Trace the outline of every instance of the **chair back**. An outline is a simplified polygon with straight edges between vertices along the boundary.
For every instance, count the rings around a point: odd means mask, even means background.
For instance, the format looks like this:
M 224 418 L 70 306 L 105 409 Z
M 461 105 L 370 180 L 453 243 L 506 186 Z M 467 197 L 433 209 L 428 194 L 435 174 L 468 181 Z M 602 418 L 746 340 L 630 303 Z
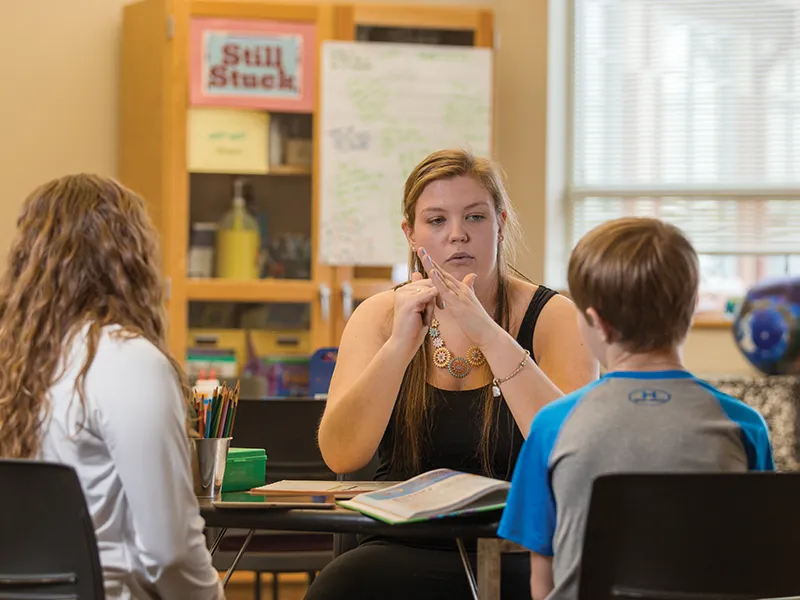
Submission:
M 102 600 L 104 596 L 103 580 L 94 528 L 76 472 L 70 466 L 31 460 L 3 459 L 0 463 L 0 479 L 2 490 L 0 499 L 0 598 L 31 599 L 61 599 Z
M 705 600 L 713 598 L 748 599 L 800 596 L 800 570 L 797 565 L 800 549 L 800 473 L 783 474 L 765 473 L 716 473 L 712 474 L 618 474 L 601 476 L 594 481 L 584 540 L 579 593 L 580 600 L 604 600 L 614 598 Z
M 284 479 L 351 480 L 372 480 L 378 465 L 377 456 L 359 472 L 338 476 L 325 465 L 317 443 L 317 431 L 325 406 L 325 400 L 308 398 L 281 398 L 277 399 L 242 399 L 238 408 L 232 443 L 233 447 L 264 448 L 267 454 L 266 479 L 268 483 Z M 334 534 L 334 557 L 357 546 L 357 536 L 350 534 Z
M 318 349 L 311 357 L 309 365 L 309 396 L 315 398 L 323 396 L 327 397 L 338 354 L 338 347 L 327 347 Z
M 241 399 L 238 408 L 231 446 L 239 448 L 264 448 L 267 454 L 266 479 L 268 483 L 288 479 L 335 480 L 335 475 L 325 464 L 317 443 L 317 431 L 325 406 L 325 400 L 308 398 L 271 398 L 267 399 Z

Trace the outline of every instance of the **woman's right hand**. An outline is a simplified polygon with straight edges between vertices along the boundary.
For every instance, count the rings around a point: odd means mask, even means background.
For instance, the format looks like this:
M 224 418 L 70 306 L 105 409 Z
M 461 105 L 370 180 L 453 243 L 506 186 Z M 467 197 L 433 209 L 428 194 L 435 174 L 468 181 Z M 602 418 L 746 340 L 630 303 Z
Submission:
M 392 332 L 389 341 L 394 342 L 410 361 L 424 340 L 430 326 L 438 292 L 431 279 L 424 279 L 420 273 L 416 272 L 412 274 L 410 283 L 394 290 L 394 311 Z

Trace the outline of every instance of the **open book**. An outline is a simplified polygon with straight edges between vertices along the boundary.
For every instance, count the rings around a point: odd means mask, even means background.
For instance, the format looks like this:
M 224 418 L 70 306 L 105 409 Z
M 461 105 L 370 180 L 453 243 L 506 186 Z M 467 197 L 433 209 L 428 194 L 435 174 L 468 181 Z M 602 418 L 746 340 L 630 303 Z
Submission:
M 506 497 L 510 486 L 509 482 L 447 469 L 436 469 L 384 489 L 360 494 L 349 500 L 339 501 L 340 505 L 367 515 L 384 522 L 394 524 L 424 521 L 442 517 L 459 515 L 498 509 L 505 507 Z

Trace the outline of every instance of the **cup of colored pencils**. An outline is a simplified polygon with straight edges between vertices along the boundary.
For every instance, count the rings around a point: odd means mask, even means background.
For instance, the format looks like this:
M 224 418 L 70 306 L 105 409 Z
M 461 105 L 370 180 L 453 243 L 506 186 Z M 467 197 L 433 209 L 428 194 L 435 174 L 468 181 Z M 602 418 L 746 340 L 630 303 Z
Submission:
M 224 382 L 221 387 L 215 388 L 211 396 L 200 395 L 194 390 L 192 402 L 194 412 L 195 429 L 199 438 L 226 438 L 232 436 L 239 399 L 239 381 L 234 388 L 229 388 Z
M 194 413 L 192 421 L 195 434 L 191 439 L 193 449 L 192 458 L 192 465 L 195 494 L 201 498 L 214 498 L 221 492 L 229 447 L 232 436 L 239 399 L 239 383 L 232 389 L 225 384 L 215 389 L 210 397 L 193 394 L 192 407 Z

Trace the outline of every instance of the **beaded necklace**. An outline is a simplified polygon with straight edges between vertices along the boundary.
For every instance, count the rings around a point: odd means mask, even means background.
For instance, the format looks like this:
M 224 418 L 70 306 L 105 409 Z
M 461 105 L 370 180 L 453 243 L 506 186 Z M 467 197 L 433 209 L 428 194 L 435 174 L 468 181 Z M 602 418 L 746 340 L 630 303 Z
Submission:
M 439 329 L 439 321 L 434 317 L 429 328 L 429 334 L 434 349 L 433 356 L 433 364 L 439 368 L 447 369 L 450 374 L 455 378 L 463 378 L 467 376 L 473 367 L 479 367 L 485 364 L 486 360 L 483 354 L 478 347 L 473 345 L 468 348 L 464 357 L 455 356 L 446 345 Z

